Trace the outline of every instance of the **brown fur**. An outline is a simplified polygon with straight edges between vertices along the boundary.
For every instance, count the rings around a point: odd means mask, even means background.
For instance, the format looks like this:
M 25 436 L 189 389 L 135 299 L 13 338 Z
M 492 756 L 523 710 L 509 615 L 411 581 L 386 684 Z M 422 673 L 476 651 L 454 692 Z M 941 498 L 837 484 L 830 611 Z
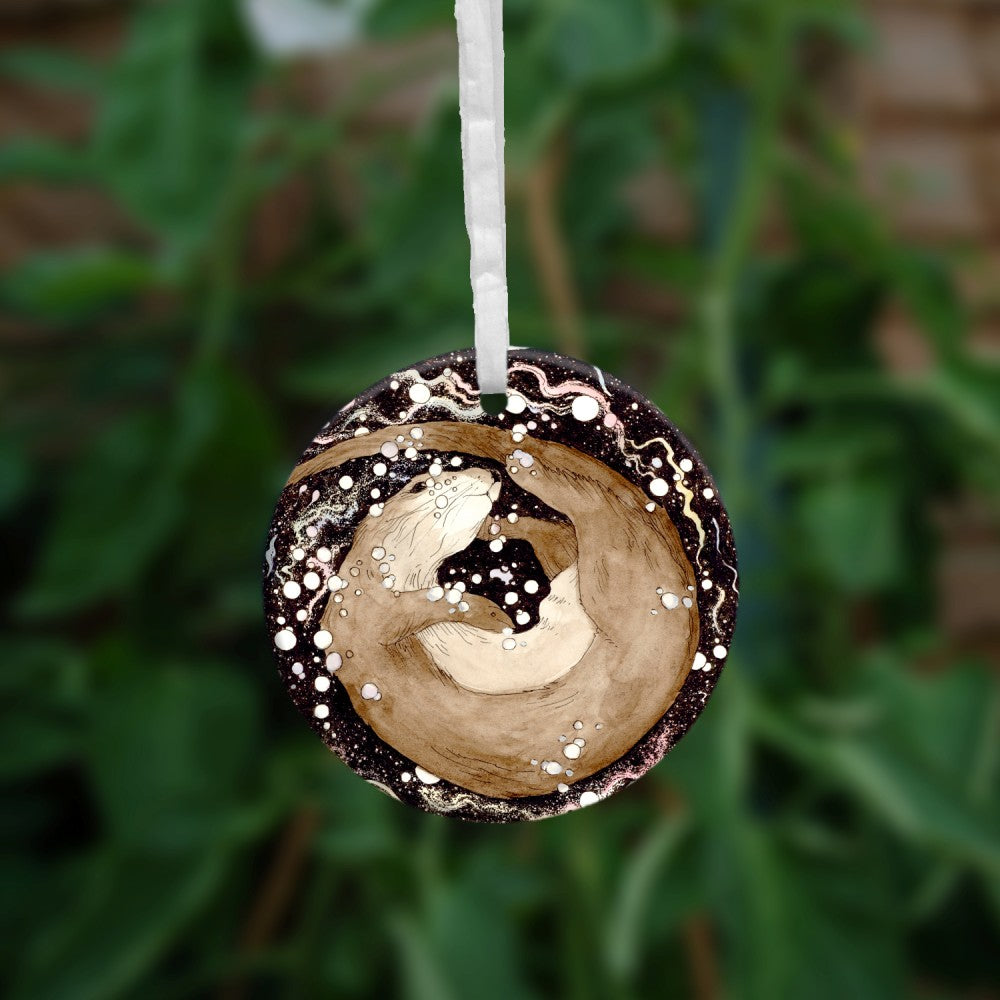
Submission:
M 336 636 L 336 646 L 350 652 L 337 676 L 344 684 L 358 713 L 381 738 L 428 771 L 472 791 L 500 798 L 550 793 L 561 780 L 571 784 L 615 762 L 641 739 L 671 706 L 694 660 L 699 634 L 696 610 L 664 610 L 655 591 L 659 587 L 683 596 L 697 582 L 672 521 L 660 506 L 648 513 L 645 493 L 603 464 L 559 443 L 530 439 L 518 446 L 534 457 L 533 471 L 519 468 L 514 481 L 570 520 L 573 529 L 527 518 L 503 527 L 504 535 L 529 538 L 549 577 L 578 560 L 581 604 L 598 629 L 588 652 L 568 673 L 544 687 L 516 693 L 482 694 L 463 688 L 437 667 L 413 633 L 438 622 L 455 621 L 496 632 L 511 624 L 503 611 L 487 599 L 467 594 L 469 610 L 457 618 L 443 602 L 429 602 L 424 591 L 386 591 L 370 554 L 367 517 L 359 526 L 352 549 L 341 565 L 339 574 L 352 582 L 339 606 L 330 598 L 322 622 Z M 475 424 L 441 422 L 423 424 L 422 450 L 455 451 L 509 464 L 512 447 L 508 431 Z M 353 458 L 376 454 L 384 440 L 392 440 L 401 428 L 393 427 L 335 445 L 294 469 L 290 484 Z M 560 736 L 587 740 L 581 757 L 571 762 L 563 756 Z M 573 778 L 545 773 L 530 761 L 554 760 L 573 770 Z M 362 700 L 360 688 L 370 681 L 384 694 L 380 701 Z

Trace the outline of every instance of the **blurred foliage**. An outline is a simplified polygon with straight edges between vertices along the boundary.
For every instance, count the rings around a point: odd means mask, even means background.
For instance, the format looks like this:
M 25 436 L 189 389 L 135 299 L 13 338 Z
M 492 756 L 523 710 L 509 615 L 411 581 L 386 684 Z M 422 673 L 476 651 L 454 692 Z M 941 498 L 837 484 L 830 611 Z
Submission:
M 6 586 L 0 952 L 9 996 L 30 999 L 181 996 L 632 997 L 853 998 L 996 996 L 1000 898 L 997 786 L 1000 697 L 995 672 L 959 650 L 937 621 L 935 504 L 974 491 L 995 504 L 1000 485 L 1000 374 L 966 353 L 967 316 L 942 261 L 898 241 L 857 193 L 848 137 L 819 100 L 801 56 L 813 44 L 841 50 L 867 44 L 864 20 L 835 0 L 559 0 L 506 2 L 511 311 L 515 342 L 567 350 L 539 277 L 524 189 L 537 165 L 556 155 L 564 171 L 550 208 L 569 250 L 589 358 L 639 385 L 688 432 L 717 473 L 740 543 L 743 601 L 729 668 L 703 718 L 666 761 L 636 786 L 599 808 L 522 828 L 482 828 L 410 813 L 352 776 L 301 726 L 277 682 L 259 612 L 259 564 L 271 506 L 299 448 L 334 408 L 386 372 L 472 339 L 454 85 L 418 130 L 356 128 L 375 101 L 416 72 L 410 64 L 365 75 L 324 114 L 294 100 L 293 72 L 257 56 L 233 3 L 175 0 L 130 7 L 127 38 L 111 66 L 94 66 L 58 50 L 20 49 L 0 56 L 4 76 L 94 100 L 95 120 L 87 141 L 70 146 L 26 134 L 0 150 L 0 181 L 99 187 L 128 223 L 128 238 L 27 256 L 0 280 L 2 308 L 26 332 L 5 344 L 0 494 Z M 691 244 L 662 245 L 637 231 L 621 191 L 640 171 L 660 165 L 682 179 L 699 235 Z M 889 374 L 873 345 L 873 326 L 887 303 L 901 304 L 923 333 L 933 363 L 906 379 Z M 368 35 L 390 41 L 452 26 L 451 0 L 377 0 L 368 11 Z M 679 304 L 680 319 L 670 331 L 610 307 L 603 289 L 622 275 L 655 286 Z M 311 193 L 301 224 L 257 213 L 291 182 Z M 277 224 L 286 249 L 263 273 L 247 249 Z M 331 195 L 331 163 L 351 176 L 351 213 Z M 777 219 L 788 233 L 777 250 L 760 250 L 759 230 Z

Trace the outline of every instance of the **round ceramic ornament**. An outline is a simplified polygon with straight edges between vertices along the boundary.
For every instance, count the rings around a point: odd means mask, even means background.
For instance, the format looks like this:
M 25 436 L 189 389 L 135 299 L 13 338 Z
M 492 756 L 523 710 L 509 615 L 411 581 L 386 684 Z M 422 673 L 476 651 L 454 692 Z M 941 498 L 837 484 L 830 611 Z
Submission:
M 278 503 L 265 555 L 265 612 L 280 671 L 293 701 L 327 745 L 370 784 L 415 807 L 484 822 L 535 819 L 587 806 L 624 787 L 661 759 L 702 710 L 727 657 L 737 604 L 737 570 L 732 535 L 715 485 L 694 451 L 658 409 L 632 389 L 579 360 L 509 347 L 504 209 L 502 0 L 457 0 L 463 169 L 477 349 L 439 357 L 390 376 L 349 403 L 320 431 L 295 467 Z M 504 403 L 495 414 L 482 407 L 488 395 Z
M 511 350 L 506 411 L 491 416 L 480 406 L 474 351 L 445 355 L 396 373 L 345 405 L 308 446 L 281 495 L 268 540 L 264 576 L 267 622 L 282 679 L 297 707 L 331 750 L 378 789 L 421 809 L 489 822 L 541 818 L 591 804 L 630 784 L 661 759 L 701 712 L 726 660 L 738 602 L 736 560 L 730 527 L 715 485 L 695 451 L 651 402 L 598 369 L 551 353 Z

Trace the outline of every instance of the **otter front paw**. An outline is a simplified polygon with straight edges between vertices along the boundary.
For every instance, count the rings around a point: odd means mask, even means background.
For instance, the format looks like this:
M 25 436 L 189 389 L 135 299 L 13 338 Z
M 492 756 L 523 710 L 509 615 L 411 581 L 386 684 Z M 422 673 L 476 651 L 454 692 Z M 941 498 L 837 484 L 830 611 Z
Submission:
M 498 633 L 507 628 L 513 628 L 513 623 L 506 613 L 495 603 L 481 596 L 465 594 L 463 604 L 468 605 L 468 610 L 458 610 L 456 614 L 448 619 L 488 631 Z

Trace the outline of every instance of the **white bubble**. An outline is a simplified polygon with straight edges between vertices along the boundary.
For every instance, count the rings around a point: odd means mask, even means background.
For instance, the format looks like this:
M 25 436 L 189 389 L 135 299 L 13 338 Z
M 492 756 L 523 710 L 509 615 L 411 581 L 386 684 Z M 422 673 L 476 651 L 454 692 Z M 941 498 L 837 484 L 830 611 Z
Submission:
M 331 683 L 329 677 L 321 675 L 315 678 L 314 685 L 315 689 L 320 692 L 326 692 L 330 687 Z
M 512 393 L 508 395 L 506 407 L 507 411 L 514 414 L 522 413 L 526 409 L 527 403 L 523 397 L 516 393 Z
M 307 589 L 314 590 L 318 589 L 321 585 L 322 581 L 320 577 L 316 572 L 310 571 L 305 574 L 303 578 L 303 584 Z
M 444 596 L 444 592 L 443 588 L 439 586 L 431 587 L 427 592 L 427 597 L 429 601 L 434 602 L 438 601 Z
M 567 759 L 574 760 L 579 758 L 581 753 L 580 747 L 575 743 L 570 743 L 564 747 L 563 752 L 564 755 Z
M 518 625 L 523 625 L 527 624 L 530 620 L 530 615 L 526 612 L 522 610 L 517 612 L 516 617 L 516 621 Z
M 369 682 L 362 685 L 360 692 L 361 696 L 364 700 L 379 700 L 380 694 L 378 687 L 373 683 Z
M 491 551 L 496 552 L 500 552 L 503 547 L 503 543 L 502 539 L 494 539 L 489 543 L 489 547 Z
M 386 553 L 385 549 L 382 547 L 375 547 L 372 551 L 372 558 L 376 560 L 381 560 L 385 557 Z
M 409 395 L 411 400 L 415 403 L 422 404 L 427 402 L 431 397 L 431 392 L 429 387 L 422 383 L 415 383 L 409 387 Z
M 286 651 L 291 650 L 296 644 L 296 635 L 289 629 L 283 629 L 276 634 L 274 638 L 274 644 L 279 650 Z
M 305 557 L 305 551 L 300 547 L 295 547 L 292 552 L 293 559 L 297 561 L 302 561 Z
M 550 775 L 557 775 L 562 773 L 562 767 L 558 762 L 550 761 L 545 764 L 544 770 Z
M 703 653 L 699 651 L 695 655 L 691 670 L 697 671 L 703 669 L 707 662 L 707 659 Z
M 539 583 L 531 578 L 524 583 L 523 588 L 527 594 L 534 594 L 538 592 L 539 588 Z
M 377 462 L 373 467 L 373 474 L 380 477 L 386 475 L 388 468 L 386 464 L 382 462 Z
M 294 599 L 300 596 L 301 592 L 301 586 L 295 581 L 288 581 L 283 586 L 282 591 L 285 597 L 290 599 Z
M 559 783 L 557 786 L 557 791 L 564 794 L 569 791 L 569 786 L 565 783 Z
M 329 715 L 329 707 L 325 704 L 317 704 L 314 709 L 314 717 L 321 719 L 326 719 Z
M 326 547 L 321 547 L 316 551 L 316 556 L 319 561 L 326 563 L 331 561 L 332 557 L 332 553 L 330 549 Z
M 713 499 L 715 495 L 714 490 L 710 488 L 705 488 L 703 491 L 703 497 L 708 500 Z
M 677 608 L 680 602 L 678 596 L 672 593 L 665 593 L 661 598 L 661 602 L 664 608 L 671 609 Z
M 422 439 L 423 435 L 423 430 L 419 427 L 414 427 L 411 431 L 411 437 L 416 440 Z
M 587 807 L 597 803 L 599 799 L 598 795 L 591 791 L 585 791 L 580 797 L 580 807 Z
M 509 592 L 504 596 L 505 604 L 510 605 L 517 603 L 518 599 L 518 595 L 513 592 Z
M 708 590 L 712 588 L 713 584 L 711 580 L 707 579 L 702 581 L 702 589 Z
M 668 491 L 668 485 L 665 480 L 659 477 L 652 479 L 649 485 L 649 490 L 652 495 L 660 497 L 665 496 Z
M 401 779 L 405 784 L 412 780 L 412 775 L 408 772 L 404 771 L 401 775 Z
M 724 659 L 727 655 L 727 648 L 721 645 L 716 645 L 713 650 L 713 654 L 715 658 L 720 659 Z
M 332 672 L 338 670 L 342 665 L 343 660 L 341 654 L 335 652 L 329 654 L 326 659 L 326 668 Z
M 304 672 L 304 668 L 302 663 L 297 662 L 292 664 L 292 671 L 298 676 L 302 676 Z
M 456 589 L 449 589 L 446 594 L 446 599 L 449 604 L 458 604 L 462 597 L 462 592 Z
M 578 420 L 583 422 L 587 422 L 597 417 L 600 411 L 598 401 L 591 396 L 587 395 L 581 395 L 574 398 L 571 409 L 574 417 Z
M 343 588 L 345 582 L 336 574 L 329 578 L 327 582 L 328 588 L 332 591 L 336 591 Z
M 415 768 L 416 775 L 422 783 L 430 785 L 438 783 L 440 778 L 418 765 Z
M 691 459 L 687 458 L 680 459 L 679 466 L 683 472 L 688 472 L 692 471 L 693 467 L 693 463 Z
M 320 649 L 327 649 L 332 643 L 332 634 L 327 630 L 319 630 L 314 634 L 313 641 L 316 647 Z
M 683 605 L 687 608 L 691 608 L 693 604 L 692 599 L 686 596 L 682 600 Z
M 582 730 L 583 726 L 582 721 L 578 720 L 573 723 L 573 728 L 576 730 Z
M 508 650 L 512 650 L 516 648 L 516 641 L 512 638 L 508 637 L 503 640 L 502 645 L 503 649 Z
M 380 447 L 380 453 L 387 458 L 393 458 L 397 456 L 399 449 L 396 443 L 391 441 L 387 441 Z
M 340 488 L 346 491 L 351 489 L 354 484 L 353 479 L 349 476 L 345 475 L 340 478 L 339 483 Z

